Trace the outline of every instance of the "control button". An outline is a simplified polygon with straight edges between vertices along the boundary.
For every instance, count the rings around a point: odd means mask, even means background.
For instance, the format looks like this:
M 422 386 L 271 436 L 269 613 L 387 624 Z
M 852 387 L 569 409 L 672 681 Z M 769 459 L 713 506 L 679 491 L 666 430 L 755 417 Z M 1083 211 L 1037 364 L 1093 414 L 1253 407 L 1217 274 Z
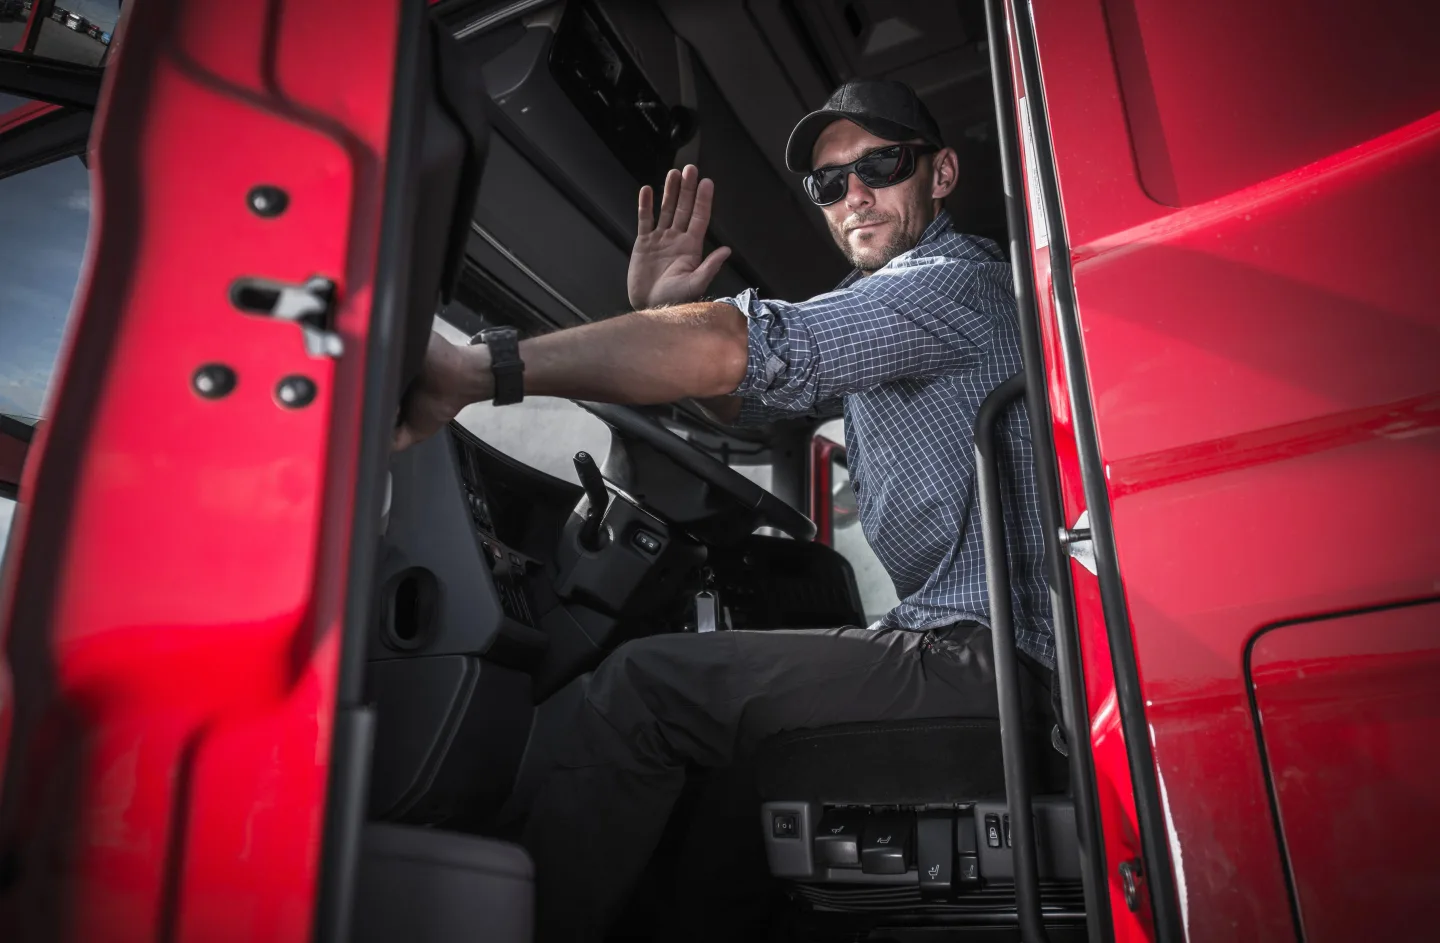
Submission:
M 869 874 L 903 874 L 907 872 L 910 860 L 914 820 L 912 816 L 896 815 L 871 817 L 862 832 L 861 851 L 862 871 Z
M 524 570 L 524 564 L 520 556 L 513 551 L 509 553 L 508 558 L 511 566 L 518 570 Z
M 979 886 L 979 860 L 977 854 L 964 854 L 957 857 L 957 883 L 962 887 L 968 887 Z
M 772 835 L 776 838 L 796 838 L 798 834 L 798 824 L 796 815 L 787 813 L 778 813 L 773 816 L 772 823 Z
M 1010 821 L 1010 816 L 1007 814 L 1003 816 L 1003 823 L 1004 843 L 1007 848 L 1012 847 Z
M 661 548 L 661 541 L 656 535 L 644 530 L 638 530 L 633 537 L 633 544 L 643 551 L 650 554 L 657 554 Z
M 814 839 L 814 846 L 818 863 L 822 867 L 858 869 L 861 865 L 859 845 L 865 818 L 861 813 L 832 810 L 823 817 Z
M 978 844 L 975 817 L 969 812 L 964 812 L 956 816 L 956 850 L 958 855 L 975 855 L 978 851 Z
M 988 813 L 984 816 L 986 843 L 989 848 L 1000 848 L 1002 844 L 1001 828 L 999 815 L 995 813 Z
M 919 884 L 922 897 L 946 897 L 951 890 L 953 867 L 955 831 L 952 816 L 948 813 L 923 813 L 917 818 L 915 862 L 919 875 Z

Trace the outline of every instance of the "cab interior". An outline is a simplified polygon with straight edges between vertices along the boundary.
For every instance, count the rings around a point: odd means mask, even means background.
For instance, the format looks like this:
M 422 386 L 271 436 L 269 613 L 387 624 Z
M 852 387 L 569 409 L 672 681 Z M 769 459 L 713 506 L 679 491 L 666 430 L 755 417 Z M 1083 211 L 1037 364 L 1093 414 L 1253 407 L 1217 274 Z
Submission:
M 376 720 L 351 924 L 353 939 L 529 941 L 535 906 L 532 864 L 498 820 L 527 750 L 545 748 L 534 710 L 629 639 L 660 633 L 865 625 L 882 612 L 841 536 L 850 509 L 832 493 L 844 470 L 844 449 L 810 417 L 739 430 L 718 425 L 692 403 L 640 409 L 584 404 L 600 437 L 571 436 L 572 425 L 538 425 L 507 436 L 492 408 L 391 459 L 364 649 L 364 698 Z M 846 78 L 900 78 L 920 92 L 960 160 L 961 184 L 946 203 L 959 228 L 1006 244 L 1006 214 L 983 3 L 918 0 L 445 0 L 433 6 L 424 81 L 404 91 L 423 128 L 413 181 L 417 209 L 406 246 L 412 271 L 401 375 L 413 379 L 432 328 L 460 341 L 487 326 L 512 325 L 531 335 L 624 313 L 637 189 L 690 162 L 717 183 L 710 241 L 733 252 L 709 291 L 799 299 L 830 289 L 847 267 L 782 156 L 790 128 Z M 994 714 L 783 732 L 727 770 L 695 770 L 662 843 L 611 937 L 618 940 L 1008 940 L 1020 937 L 999 725 Z M 1044 921 L 1051 939 L 1085 939 L 1087 914 L 1066 758 L 1053 747 L 1053 716 L 1038 702 L 1025 723 Z M 85 94 L 69 93 L 60 107 L 29 102 L 7 116 L 46 111 L 24 136 L 0 128 L 0 156 L 22 168 L 66 157 L 52 176 L 60 197 L 86 185 L 81 161 L 99 86 L 97 69 Z M 13 498 L 34 424 L 4 416 L 0 498 Z M 76 44 L 103 64 L 110 39 L 42 25 L 41 41 Z M 547 437 L 561 464 L 535 462 L 525 442 Z M 72 235 L 78 260 L 85 218 L 77 215 Z M 11 80 L 30 66 L 9 62 Z
M 365 693 L 377 719 L 354 920 L 356 939 L 466 939 L 529 940 L 534 901 L 531 865 L 498 820 L 526 751 L 545 748 L 533 712 L 625 641 L 657 633 L 863 625 L 869 622 L 851 561 L 833 548 L 832 467 L 844 450 L 814 439 L 819 420 L 802 418 L 747 430 L 719 426 L 692 403 L 640 409 L 581 404 L 606 427 L 607 446 L 566 475 L 533 467 L 476 422 L 461 423 L 392 459 L 366 651 Z M 775 298 L 805 298 L 833 287 L 847 267 L 782 156 L 790 128 L 848 77 L 900 78 L 919 91 L 960 160 L 961 184 L 946 203 L 959 228 L 1006 243 L 1006 219 L 983 4 L 902 0 L 586 0 L 487 4 L 449 0 L 436 6 L 435 81 L 428 91 L 424 190 L 416 260 L 453 289 L 437 321 L 416 305 L 405 361 L 410 377 L 431 326 L 457 339 L 502 324 L 531 335 L 627 312 L 625 277 L 639 186 L 659 186 L 668 169 L 695 162 L 717 185 L 711 241 L 734 251 L 710 290 L 717 297 L 752 287 Z M 647 873 L 611 939 L 944 940 L 1019 939 L 998 721 L 994 715 L 783 732 L 728 770 L 696 770 Z M 1085 906 L 1066 759 L 1053 743 L 1053 719 L 1042 702 L 1028 713 L 1026 731 L 1044 920 L 1052 939 L 1085 939 Z M 425 233 L 448 233 L 456 270 L 441 273 L 432 259 L 446 254 Z M 476 193 L 473 213 L 449 215 Z

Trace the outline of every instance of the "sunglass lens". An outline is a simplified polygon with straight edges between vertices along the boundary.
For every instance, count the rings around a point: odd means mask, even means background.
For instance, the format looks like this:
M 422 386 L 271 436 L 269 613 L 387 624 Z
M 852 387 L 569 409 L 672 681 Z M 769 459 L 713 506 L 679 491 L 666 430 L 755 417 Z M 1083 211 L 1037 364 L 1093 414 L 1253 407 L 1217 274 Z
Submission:
M 883 188 L 902 182 L 914 173 L 915 165 L 913 153 L 908 147 L 896 147 L 884 149 L 868 155 L 856 164 L 856 174 L 866 185 L 875 188 Z
M 827 205 L 835 202 L 844 197 L 846 189 L 846 173 L 837 169 L 824 169 L 814 172 L 805 178 L 805 188 L 812 201 L 818 205 Z

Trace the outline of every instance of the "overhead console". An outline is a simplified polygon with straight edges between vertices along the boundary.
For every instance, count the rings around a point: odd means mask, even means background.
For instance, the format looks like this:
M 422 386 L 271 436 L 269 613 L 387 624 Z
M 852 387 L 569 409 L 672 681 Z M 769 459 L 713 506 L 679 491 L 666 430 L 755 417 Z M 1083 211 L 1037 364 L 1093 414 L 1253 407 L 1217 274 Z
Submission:
M 626 4 L 623 19 L 608 16 L 608 5 L 576 0 L 466 38 L 467 47 L 482 58 L 496 136 L 476 211 L 470 254 L 485 270 L 559 324 L 608 316 L 629 309 L 624 276 L 635 232 L 637 190 L 644 183 L 659 188 L 669 167 L 691 160 L 716 181 L 717 199 L 711 230 L 713 243 L 730 245 L 734 254 L 711 287 L 714 294 L 735 293 L 749 286 L 779 297 L 802 298 L 831 288 L 846 270 L 816 213 L 765 159 L 702 65 L 656 9 Z

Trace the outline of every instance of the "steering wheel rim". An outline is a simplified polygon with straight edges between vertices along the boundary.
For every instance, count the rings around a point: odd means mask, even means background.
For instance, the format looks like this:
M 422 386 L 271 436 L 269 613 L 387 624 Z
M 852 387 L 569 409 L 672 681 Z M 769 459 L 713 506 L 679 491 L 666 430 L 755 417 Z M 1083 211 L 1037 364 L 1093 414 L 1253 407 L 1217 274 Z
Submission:
M 633 437 L 746 507 L 759 513 L 764 522 L 798 540 L 812 541 L 818 530 L 810 518 L 752 481 L 663 426 L 659 421 L 629 406 L 574 400 L 576 404 L 603 421 L 622 437 Z

